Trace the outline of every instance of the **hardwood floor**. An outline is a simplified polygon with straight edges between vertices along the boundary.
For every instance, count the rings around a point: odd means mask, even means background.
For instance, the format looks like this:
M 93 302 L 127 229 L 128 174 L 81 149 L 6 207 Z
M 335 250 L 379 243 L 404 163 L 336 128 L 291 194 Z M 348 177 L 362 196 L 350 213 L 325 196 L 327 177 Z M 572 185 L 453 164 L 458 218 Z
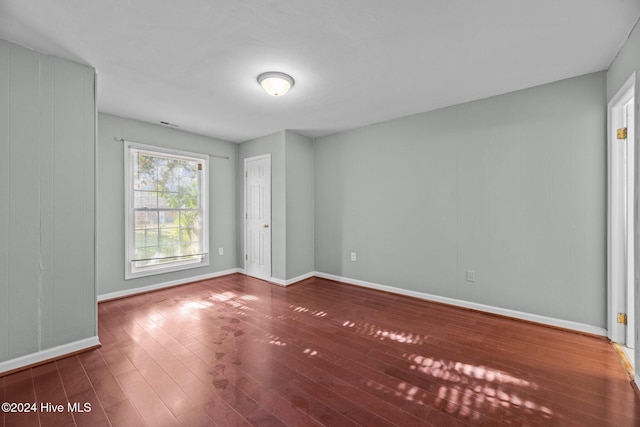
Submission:
M 516 321 L 405 297 L 314 278 L 286 289 L 238 274 L 99 304 L 99 332 L 102 348 L 0 378 L 0 401 L 64 404 L 63 412 L 4 413 L 1 426 L 216 426 L 320 426 L 405 426 L 530 425 L 627 426 L 640 425 L 640 405 L 622 365 L 608 340 Z M 67 403 L 91 404 L 91 412 L 68 412 Z

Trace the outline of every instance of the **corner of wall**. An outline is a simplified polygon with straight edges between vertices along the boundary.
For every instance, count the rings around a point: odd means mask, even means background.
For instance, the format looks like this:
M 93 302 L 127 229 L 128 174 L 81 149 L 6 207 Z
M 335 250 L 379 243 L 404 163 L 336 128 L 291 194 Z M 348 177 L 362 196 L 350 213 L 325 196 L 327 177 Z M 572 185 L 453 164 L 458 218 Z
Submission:
M 632 73 L 640 70 L 640 19 L 635 25 L 626 41 L 614 59 L 607 72 L 607 102 L 612 99 Z

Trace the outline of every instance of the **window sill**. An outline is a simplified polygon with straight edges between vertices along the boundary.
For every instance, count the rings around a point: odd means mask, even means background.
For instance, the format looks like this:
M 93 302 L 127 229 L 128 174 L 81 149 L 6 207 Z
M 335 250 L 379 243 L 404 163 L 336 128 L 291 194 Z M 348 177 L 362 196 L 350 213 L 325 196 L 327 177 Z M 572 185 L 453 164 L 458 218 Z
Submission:
M 165 274 L 166 273 L 186 270 L 209 266 L 209 257 L 208 255 L 202 260 L 195 260 L 172 263 L 163 267 L 155 266 L 138 268 L 134 271 L 127 270 L 125 273 L 125 280 L 129 280 L 148 276 Z

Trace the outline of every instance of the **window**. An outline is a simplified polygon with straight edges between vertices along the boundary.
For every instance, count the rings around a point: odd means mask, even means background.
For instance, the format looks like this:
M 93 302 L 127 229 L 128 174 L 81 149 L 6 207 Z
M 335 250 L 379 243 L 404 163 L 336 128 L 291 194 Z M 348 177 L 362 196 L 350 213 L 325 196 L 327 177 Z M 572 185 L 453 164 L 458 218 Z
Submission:
M 208 265 L 208 199 L 207 194 L 208 156 L 134 143 L 125 142 L 125 163 L 126 177 L 125 181 L 126 237 L 126 279 Z

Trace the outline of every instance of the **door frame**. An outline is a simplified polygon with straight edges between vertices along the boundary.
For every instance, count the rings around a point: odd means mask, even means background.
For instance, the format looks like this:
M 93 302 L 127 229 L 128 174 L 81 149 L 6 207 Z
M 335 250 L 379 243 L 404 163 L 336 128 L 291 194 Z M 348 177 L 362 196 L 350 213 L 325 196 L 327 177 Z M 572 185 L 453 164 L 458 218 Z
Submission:
M 627 252 L 625 248 L 627 240 L 624 208 L 626 197 L 624 181 L 626 181 L 624 160 L 626 148 L 617 141 L 616 130 L 621 124 L 619 111 L 629 100 L 633 96 L 636 78 L 636 73 L 633 73 L 608 104 L 607 111 L 607 156 L 608 160 L 607 185 L 607 279 L 607 296 L 608 302 L 607 325 L 609 339 L 614 342 L 624 343 L 626 338 L 625 326 L 617 323 L 617 313 L 626 311 L 626 303 L 627 283 L 625 279 L 627 270 Z M 637 210 L 636 208 L 634 221 L 637 229 Z
M 243 217 L 244 224 L 243 228 L 244 232 L 243 247 L 243 253 L 245 256 L 243 260 L 243 269 L 246 275 L 248 274 L 247 267 L 248 234 L 247 205 L 247 187 L 248 183 L 247 176 L 247 163 L 258 160 L 268 160 L 269 164 L 270 183 L 269 190 L 269 205 L 271 210 L 269 214 L 270 218 L 270 226 L 273 222 L 272 215 L 272 179 L 271 166 L 272 168 L 271 153 L 270 153 L 244 158 L 243 179 L 244 183 L 243 188 Z M 263 277 L 251 276 L 270 281 L 272 272 L 272 243 L 273 233 L 272 226 L 269 230 L 270 238 L 270 243 L 268 247 L 269 253 L 268 277 Z

